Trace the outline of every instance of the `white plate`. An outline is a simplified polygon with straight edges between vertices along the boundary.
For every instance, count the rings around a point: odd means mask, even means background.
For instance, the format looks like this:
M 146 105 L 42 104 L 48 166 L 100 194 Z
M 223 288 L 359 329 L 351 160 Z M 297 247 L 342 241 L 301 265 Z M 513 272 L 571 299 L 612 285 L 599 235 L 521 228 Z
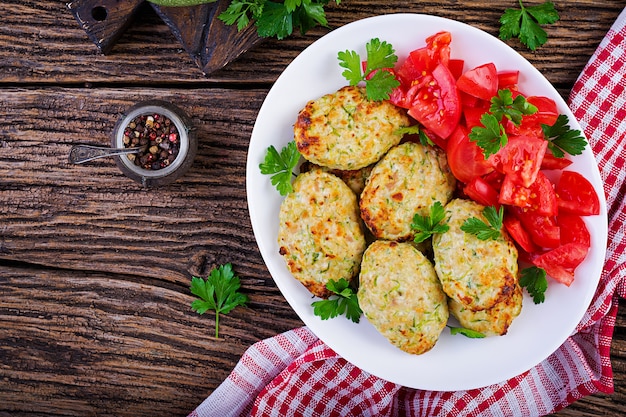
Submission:
M 322 37 L 307 48 L 286 68 L 269 92 L 260 110 L 251 138 L 247 163 L 247 196 L 253 230 L 262 256 L 279 289 L 303 322 L 323 341 L 345 359 L 373 375 L 412 388 L 432 390 L 461 390 L 477 388 L 504 381 L 528 370 L 549 356 L 572 334 L 591 301 L 598 283 L 605 255 L 607 236 L 606 207 L 601 180 L 593 154 L 588 146 L 582 155 L 575 157 L 570 169 L 583 173 L 593 184 L 601 199 L 601 215 L 585 218 L 592 236 L 591 249 L 585 261 L 577 269 L 574 283 L 569 288 L 551 281 L 544 304 L 535 305 L 526 293 L 522 313 L 512 324 L 506 336 L 481 339 L 470 339 L 460 335 L 453 336 L 445 329 L 435 347 L 424 355 L 410 355 L 392 346 L 364 317 L 356 324 L 343 317 L 323 321 L 313 315 L 312 298 L 306 289 L 292 277 L 278 251 L 277 237 L 279 209 L 282 199 L 270 182 L 270 177 L 260 173 L 259 167 L 269 146 L 273 145 L 279 150 L 293 139 L 293 125 L 300 109 L 310 100 L 335 91 L 346 84 L 336 56 L 339 51 L 356 50 L 364 59 L 366 42 L 375 37 L 393 44 L 401 63 L 410 51 L 424 45 L 426 37 L 445 29 L 452 34 L 451 57 L 465 59 L 466 69 L 492 61 L 499 70 L 520 70 L 520 90 L 528 94 L 548 96 L 556 101 L 560 112 L 568 116 L 572 128 L 581 130 L 566 104 L 549 82 L 524 58 L 498 39 L 480 30 L 462 23 L 433 16 L 414 14 L 391 14 L 360 20 L 344 26 Z

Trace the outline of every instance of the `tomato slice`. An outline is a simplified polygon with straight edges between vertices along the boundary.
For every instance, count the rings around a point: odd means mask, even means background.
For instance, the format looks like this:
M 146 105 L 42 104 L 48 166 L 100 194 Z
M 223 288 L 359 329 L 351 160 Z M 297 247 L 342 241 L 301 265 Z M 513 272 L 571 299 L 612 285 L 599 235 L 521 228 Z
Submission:
M 576 215 L 562 213 L 557 216 L 557 222 L 560 228 L 561 234 L 561 244 L 576 243 L 584 245 L 589 248 L 591 244 L 590 234 L 582 217 L 577 215 Z
M 497 93 L 498 87 L 498 77 L 496 68 L 493 63 L 487 63 L 469 70 L 462 74 L 457 81 L 457 88 L 461 91 L 484 100 L 489 101 Z
M 542 161 L 541 166 L 541 170 L 562 170 L 566 168 L 573 163 L 572 161 L 563 157 L 564 158 L 558 158 L 550 153 L 546 152 Z
M 519 219 L 511 215 L 505 215 L 503 222 L 505 228 L 514 241 L 527 253 L 532 253 L 537 251 L 540 249 L 532 240 L 528 232 L 524 228 L 524 227 Z
M 584 176 L 577 172 L 571 171 L 563 171 L 561 176 L 556 186 L 557 199 L 559 210 L 563 212 L 584 216 L 589 215 L 596 215 L 600 213 L 600 204 L 598 196 L 593 186 Z
M 570 286 L 574 279 L 574 272 L 577 266 L 580 265 L 587 255 L 588 247 L 578 243 L 568 243 L 563 245 L 535 257 L 533 261 L 535 265 L 545 270 L 547 274 L 556 280 L 568 286 Z
M 517 89 L 517 85 L 519 80 L 519 71 L 506 71 L 498 72 L 497 77 L 498 75 L 498 89 Z
M 460 59 L 450 59 L 448 63 L 448 67 L 454 78 L 458 80 L 458 78 L 462 75 L 464 67 L 464 60 Z
M 540 247 L 552 249 L 557 247 L 561 244 L 560 237 L 560 228 L 558 225 L 554 216 L 544 216 L 527 209 L 511 206 L 510 209 L 520 221 L 529 234 L 533 242 Z
M 478 126 L 482 127 L 482 123 L 480 120 L 483 115 L 489 111 L 489 102 L 479 99 L 475 99 L 477 100 L 472 106 L 463 104 L 463 116 L 465 120 L 465 124 L 468 130 L 471 130 L 473 127 Z
M 426 39 L 426 46 L 411 51 L 402 65 L 398 68 L 397 73 L 398 78 L 401 83 L 403 88 L 407 90 L 414 84 L 419 82 L 424 77 L 432 73 L 436 66 L 441 63 L 447 67 L 450 60 L 450 50 L 451 34 L 448 32 L 440 32 L 431 36 Z
M 439 63 L 432 72 L 433 82 L 422 87 L 417 93 L 408 114 L 418 121 L 428 129 L 440 137 L 444 139 L 448 138 L 458 124 L 461 114 L 460 100 L 453 76 L 445 65 Z
M 541 124 L 552 125 L 556 122 L 559 114 L 556 103 L 555 101 L 547 97 L 539 96 L 530 96 L 526 98 L 527 102 L 537 107 L 537 112 L 531 115 L 523 116 L 521 125 L 522 127 L 531 125 L 540 126 Z
M 490 156 L 489 160 L 494 166 L 499 171 L 510 177 L 514 183 L 528 188 L 535 181 L 548 146 L 548 141 L 539 138 L 527 136 L 514 136 L 509 138 L 508 143 L 495 154 Z
M 528 187 L 518 186 L 509 174 L 505 176 L 500 192 L 499 199 L 500 203 L 528 209 L 539 215 L 548 216 L 555 216 L 558 210 L 556 194 L 552 184 L 545 174 L 539 171 L 536 180 Z
M 491 164 L 485 159 L 481 148 L 474 142 L 469 140 L 469 138 L 463 127 L 460 124 L 449 137 L 446 150 L 448 163 L 453 174 L 458 180 L 464 183 L 469 183 L 473 178 L 485 175 L 494 170 Z
M 493 206 L 499 209 L 500 205 L 498 198 L 498 191 L 491 186 L 486 180 L 479 176 L 476 176 L 466 184 L 466 185 L 463 189 L 465 195 L 474 201 L 484 206 Z

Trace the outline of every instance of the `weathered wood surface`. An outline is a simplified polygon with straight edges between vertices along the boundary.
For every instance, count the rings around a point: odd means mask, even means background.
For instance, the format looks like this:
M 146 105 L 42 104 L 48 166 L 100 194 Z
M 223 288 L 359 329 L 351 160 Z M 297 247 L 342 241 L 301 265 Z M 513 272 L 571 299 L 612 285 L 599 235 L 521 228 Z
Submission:
M 0 416 L 186 415 L 226 377 L 248 345 L 302 324 L 271 280 L 254 241 L 245 194 L 245 165 L 248 142 L 256 115 L 273 81 L 295 56 L 329 29 L 317 29 L 305 36 L 265 41 L 226 67 L 206 77 L 151 8 L 142 6 L 131 27 L 123 33 L 108 55 L 100 54 L 62 1 L 0 1 L 0 303 Z M 105 144 L 121 111 L 148 97 L 175 101 L 187 111 L 198 129 L 199 149 L 194 165 L 182 179 L 160 190 L 146 190 L 122 175 L 111 160 L 104 159 L 81 167 L 67 164 L 68 149 L 76 142 Z M 566 97 L 580 71 L 626 3 L 613 0 L 556 1 L 562 20 L 549 29 L 550 42 L 534 53 L 518 48 Z M 516 1 L 347 1 L 327 9 L 331 27 L 384 12 L 430 13 L 467 22 L 496 35 L 501 10 L 515 5 Z M 231 261 L 251 301 L 249 309 L 236 309 L 220 322 L 221 339 L 212 338 L 213 317 L 196 315 L 190 309 L 189 277 L 206 274 L 213 266 Z M 615 394 L 585 397 L 557 414 L 561 416 L 621 415 L 626 407 L 626 311 L 621 307 L 612 348 Z

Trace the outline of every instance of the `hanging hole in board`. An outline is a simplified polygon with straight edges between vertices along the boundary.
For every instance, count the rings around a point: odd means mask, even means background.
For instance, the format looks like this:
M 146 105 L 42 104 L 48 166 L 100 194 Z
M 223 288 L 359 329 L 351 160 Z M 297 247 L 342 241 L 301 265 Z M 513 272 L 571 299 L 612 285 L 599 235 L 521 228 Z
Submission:
M 93 8 L 92 7 L 91 13 L 92 17 L 97 21 L 103 21 L 107 18 L 108 12 L 106 8 L 102 6 L 97 6 Z

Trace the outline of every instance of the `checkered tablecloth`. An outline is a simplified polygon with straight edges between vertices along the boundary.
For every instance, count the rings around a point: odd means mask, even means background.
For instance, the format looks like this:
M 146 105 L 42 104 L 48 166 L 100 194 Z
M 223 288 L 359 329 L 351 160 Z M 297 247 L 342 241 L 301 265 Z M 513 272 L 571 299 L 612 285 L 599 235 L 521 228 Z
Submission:
M 607 201 L 609 228 L 607 257 L 598 289 L 590 306 L 576 330 L 557 351 L 532 369 L 505 382 L 470 391 L 436 392 L 411 389 L 375 377 L 349 363 L 322 342 L 305 326 L 256 343 L 247 350 L 228 378 L 203 402 L 191 413 L 189 417 L 268 416 L 482 416 L 541 416 L 561 409 L 584 396 L 597 392 L 611 393 L 613 389 L 610 347 L 620 297 L 626 297 L 626 254 L 624 198 L 626 191 L 626 91 L 626 11 L 624 11 L 603 40 L 575 84 L 570 97 L 570 107 L 582 126 L 595 154 L 602 177 Z

